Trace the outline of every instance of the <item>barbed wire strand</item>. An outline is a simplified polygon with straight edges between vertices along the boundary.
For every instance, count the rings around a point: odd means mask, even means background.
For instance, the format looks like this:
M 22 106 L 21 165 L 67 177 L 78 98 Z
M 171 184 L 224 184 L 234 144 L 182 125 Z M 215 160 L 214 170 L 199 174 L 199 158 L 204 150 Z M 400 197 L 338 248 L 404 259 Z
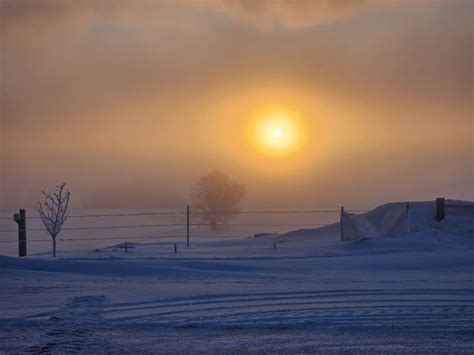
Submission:
M 62 231 L 73 230 L 88 230 L 111 229 L 121 229 L 138 228 L 161 227 L 184 227 L 188 224 L 178 223 L 174 224 L 156 224 L 134 225 L 105 226 L 87 227 L 68 227 L 62 228 Z M 320 226 L 324 226 L 329 224 L 327 223 L 302 223 L 300 224 L 221 224 L 218 226 L 225 227 L 289 227 Z M 23 231 L 29 232 L 38 231 L 47 231 L 43 228 L 31 228 L 26 230 L 10 229 L 6 229 L 0 230 L 1 233 Z M 205 224 L 189 223 L 190 226 L 208 226 Z
M 341 210 L 331 210 L 289 210 L 277 211 L 263 210 L 239 211 L 235 212 L 227 211 L 190 211 L 190 214 L 297 214 L 330 213 L 339 213 Z M 94 218 L 115 217 L 144 216 L 167 215 L 186 215 L 186 212 L 157 212 L 135 213 L 127 213 L 105 214 L 72 215 L 68 216 L 68 218 Z M 354 209 L 352 210 L 344 210 L 347 212 L 367 212 L 370 210 Z M 41 219 L 41 217 L 36 215 L 28 216 L 27 215 L 27 219 Z M 0 220 L 13 220 L 13 217 L 0 217 Z
M 92 238 L 60 238 L 56 240 L 61 241 L 78 241 L 82 242 L 102 240 L 116 240 L 119 242 L 125 238 L 109 237 L 94 237 Z M 253 236 L 247 235 L 221 235 L 215 236 L 207 235 L 199 235 L 197 236 L 192 236 L 192 238 L 250 238 Z M 159 239 L 182 238 L 186 237 L 182 235 L 180 236 L 174 235 L 172 236 L 154 236 L 132 237 L 126 237 L 127 240 L 146 239 Z M 35 242 L 51 242 L 51 239 L 30 239 L 26 241 L 20 241 L 16 240 L 14 241 L 10 241 L 0 240 L 0 243 L 12 243 Z

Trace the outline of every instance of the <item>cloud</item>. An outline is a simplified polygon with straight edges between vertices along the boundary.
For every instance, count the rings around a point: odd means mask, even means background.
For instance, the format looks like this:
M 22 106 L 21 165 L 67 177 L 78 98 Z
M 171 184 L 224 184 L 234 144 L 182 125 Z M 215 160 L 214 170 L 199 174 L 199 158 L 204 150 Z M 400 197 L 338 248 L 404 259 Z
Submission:
M 25 0 L 21 1 L 11 0 L 4 0 L 0 3 L 1 9 L 1 17 L 4 22 L 5 30 L 4 36 L 14 36 L 16 40 L 33 41 L 38 38 L 38 34 L 49 33 L 55 33 L 59 34 L 64 28 L 80 27 L 94 16 L 95 12 L 91 2 L 80 1 L 63 1 L 53 0 L 35 1 Z
M 220 11 L 233 18 L 253 24 L 263 28 L 268 28 L 277 24 L 287 27 L 307 27 L 311 26 L 331 23 L 335 21 L 339 21 L 353 16 L 363 14 L 398 5 L 401 1 L 390 1 L 352 0 L 303 0 L 299 1 L 279 0 L 268 1 L 268 0 L 259 1 L 247 0 L 217 0 L 214 6 Z
M 449 0 L 328 0 L 297 0 L 299 1 L 285 0 L 216 0 L 204 2 L 210 7 L 238 21 L 254 25 L 262 29 L 267 30 L 274 28 L 277 25 L 287 28 L 302 28 L 329 24 L 346 20 L 352 17 L 373 13 L 385 9 L 394 9 L 407 6 L 426 5 L 435 5 Z
M 128 0 L 62 0 L 5 0 L 1 1 L 2 17 L 6 24 L 7 31 L 13 34 L 19 34 L 25 39 L 35 36 L 36 31 L 59 34 L 63 26 L 71 28 L 87 27 L 94 21 L 105 19 L 112 21 L 140 21 L 166 22 L 185 27 L 185 22 L 190 20 L 189 13 L 193 16 L 203 11 L 213 11 L 223 14 L 241 22 L 253 24 L 262 28 L 270 28 L 276 24 L 290 28 L 297 27 L 306 27 L 330 23 L 343 20 L 355 16 L 369 13 L 384 9 L 429 2 L 431 4 L 447 0 L 416 0 L 412 1 L 396 0 L 379 1 L 375 0 L 302 0 L 296 1 L 282 0 L 207 0 L 198 2 L 162 0 L 163 1 L 143 0 L 132 1 Z

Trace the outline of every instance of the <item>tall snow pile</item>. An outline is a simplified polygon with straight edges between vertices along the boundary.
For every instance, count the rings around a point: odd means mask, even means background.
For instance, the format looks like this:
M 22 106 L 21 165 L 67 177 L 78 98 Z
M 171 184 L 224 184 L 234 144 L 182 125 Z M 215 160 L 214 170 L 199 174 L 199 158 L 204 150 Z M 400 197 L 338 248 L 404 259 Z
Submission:
M 360 215 L 351 213 L 343 212 L 341 216 L 342 240 L 358 240 L 366 238 L 393 236 L 393 237 L 405 235 L 409 232 L 409 204 L 405 203 L 393 203 L 376 208 L 374 211 Z
M 342 212 L 341 217 L 342 240 L 359 240 L 367 238 L 390 237 L 398 237 L 406 235 L 412 232 L 417 232 L 433 228 L 440 229 L 438 228 L 447 229 L 451 232 L 460 227 L 464 231 L 472 231 L 472 226 L 474 219 L 474 211 L 472 203 L 463 201 L 447 201 L 446 217 L 442 222 L 438 223 L 435 218 L 436 208 L 435 201 L 431 202 L 389 203 L 378 207 L 372 211 L 361 214 Z

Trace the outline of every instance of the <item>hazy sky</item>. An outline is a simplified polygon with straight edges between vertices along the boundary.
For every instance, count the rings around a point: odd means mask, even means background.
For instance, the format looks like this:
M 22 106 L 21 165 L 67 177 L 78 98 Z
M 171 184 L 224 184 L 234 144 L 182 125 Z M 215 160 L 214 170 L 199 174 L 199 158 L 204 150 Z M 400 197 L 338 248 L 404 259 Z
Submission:
M 440 196 L 473 200 L 473 1 L 377 1 L 361 0 L 241 1 L 63 0 L 0 0 L 1 42 L 1 157 L 0 207 L 10 209 L 27 206 L 40 199 L 40 190 L 53 188 L 56 183 L 65 181 L 73 194 L 73 207 L 173 207 L 186 205 L 191 184 L 199 175 L 218 168 L 247 186 L 245 205 L 266 208 L 347 206 L 360 209 L 388 201 L 431 199 Z M 254 132 L 260 121 L 275 113 L 284 113 L 298 131 L 298 143 L 286 154 L 266 154 Z

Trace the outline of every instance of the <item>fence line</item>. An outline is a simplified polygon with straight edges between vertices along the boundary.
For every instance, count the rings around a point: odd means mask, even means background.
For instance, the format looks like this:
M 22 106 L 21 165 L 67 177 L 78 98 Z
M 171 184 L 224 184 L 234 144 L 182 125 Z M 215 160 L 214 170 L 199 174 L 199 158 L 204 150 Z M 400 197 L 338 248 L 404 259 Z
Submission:
M 77 215 L 69 215 L 68 218 L 92 218 L 113 217 L 117 217 L 140 216 L 144 216 L 167 215 L 184 215 L 187 213 L 185 212 L 154 212 L 150 213 L 135 213 L 113 214 L 105 214 Z M 36 215 L 32 215 L 34 216 L 28 216 L 28 219 L 41 219 L 41 217 Z M 0 217 L 1 220 L 10 220 L 13 218 L 9 217 Z
M 305 214 L 328 213 L 340 213 L 340 210 L 334 210 L 326 209 L 324 210 L 282 210 L 276 211 L 264 210 L 242 211 L 233 212 L 227 211 L 189 211 L 189 215 L 216 214 Z M 163 212 L 160 211 L 156 212 L 132 213 L 97 214 L 77 215 L 71 215 L 67 218 L 95 218 L 118 217 L 133 217 L 144 216 L 167 215 L 186 215 L 188 212 Z M 153 224 L 133 225 L 111 226 L 83 227 L 68 227 L 62 228 L 63 231 L 70 230 L 122 229 L 156 227 L 172 227 L 187 226 L 187 223 L 172 223 L 168 224 Z M 304 223 L 300 224 L 220 224 L 221 226 L 230 227 L 299 227 L 322 226 L 327 224 L 317 223 Z M 0 229 L 0 233 L 15 232 L 20 231 L 17 229 Z M 45 231 L 45 228 L 30 228 L 25 231 Z M 199 223 L 189 223 L 189 226 L 199 227 L 207 224 Z M 41 219 L 41 216 L 27 216 L 27 219 Z M 348 210 L 348 212 L 366 212 L 369 210 Z M 0 220 L 14 220 L 10 217 L 0 217 Z
M 76 237 L 78 238 L 60 238 L 56 240 L 61 241 L 78 241 L 85 242 L 89 241 L 108 240 L 117 240 L 121 238 L 117 237 L 102 237 L 82 238 Z M 161 239 L 180 238 L 184 237 L 181 235 L 172 235 L 168 236 L 152 236 L 130 237 L 123 237 L 128 240 L 149 239 Z M 219 235 L 215 236 L 209 235 L 193 235 L 193 238 L 248 238 L 248 235 Z M 46 242 L 51 243 L 51 238 L 46 238 L 44 239 L 28 239 L 27 242 Z M 12 241 L 0 240 L 0 243 L 19 243 L 19 240 Z
M 340 213 L 340 210 L 332 210 L 328 209 L 326 210 L 278 210 L 280 211 L 262 210 L 236 211 L 237 212 L 227 211 L 190 211 L 189 214 L 259 214 L 305 214 L 328 213 Z M 188 213 L 186 211 L 180 212 L 176 211 L 174 212 L 156 212 L 134 213 L 99 214 L 77 215 L 69 215 L 68 218 L 96 218 L 113 217 L 144 216 L 167 215 L 185 215 Z M 358 213 L 363 212 L 367 212 L 370 210 L 358 209 L 351 210 L 345 210 L 348 212 Z M 41 217 L 36 215 L 26 217 L 29 219 L 41 219 Z M 12 217 L 0 217 L 0 220 L 12 220 Z
M 66 227 L 61 229 L 61 231 L 72 230 L 89 230 L 112 229 L 123 229 L 136 228 L 159 227 L 179 226 L 183 227 L 188 225 L 183 223 L 181 224 L 158 224 L 136 225 L 105 226 L 89 227 Z M 316 226 L 323 226 L 328 224 L 326 223 L 309 223 L 307 224 L 303 223 L 301 224 L 220 224 L 217 226 L 224 227 L 293 227 Z M 23 231 L 29 232 L 36 231 L 47 231 L 43 228 L 31 228 L 29 229 L 6 229 L 0 230 L 0 233 L 12 232 Z M 189 226 L 206 226 L 206 224 L 190 223 Z
M 173 223 L 177 219 L 171 219 L 167 222 L 161 223 L 149 223 L 125 224 L 114 225 L 112 220 L 107 224 L 96 226 L 92 225 L 64 227 L 60 232 L 94 230 L 111 230 L 147 228 L 157 228 L 178 227 L 174 230 L 163 231 L 164 234 L 174 234 L 156 236 L 162 232 L 151 231 L 155 236 L 119 236 L 87 237 L 87 235 L 58 238 L 60 242 L 86 242 L 106 240 L 120 241 L 143 240 L 166 240 L 175 239 L 180 240 L 188 246 L 190 238 L 197 239 L 207 238 L 212 239 L 247 238 L 252 236 L 250 231 L 240 230 L 231 230 L 236 227 L 266 228 L 278 231 L 279 228 L 314 228 L 331 224 L 335 222 L 325 223 L 278 223 L 278 219 L 273 223 L 244 223 L 236 221 L 236 223 L 218 223 L 217 227 L 230 228 L 229 235 L 213 235 L 199 230 L 200 227 L 208 227 L 209 223 L 197 222 L 206 215 L 226 214 L 231 215 L 278 215 L 285 214 L 289 215 L 306 214 L 308 219 L 317 214 L 340 214 L 339 210 L 332 209 L 264 210 L 222 211 L 193 211 L 188 208 L 183 211 L 146 211 L 134 213 L 108 213 L 86 214 L 71 214 L 67 218 L 76 219 L 143 217 L 141 216 L 184 216 L 178 218 L 179 223 Z M 20 233 L 33 232 L 47 232 L 43 226 L 35 226 L 31 229 L 19 224 L 17 228 L 11 228 L 0 229 L 0 234 L 18 232 L 19 236 L 18 240 L 0 240 L 0 243 L 18 243 L 20 249 L 19 256 L 26 255 L 26 246 L 28 242 L 37 243 L 51 243 L 51 238 L 39 238 L 24 240 L 20 237 Z M 40 215 L 35 214 L 24 217 L 25 222 L 29 220 L 35 221 L 41 219 Z M 0 220 L 17 221 L 13 218 L 1 216 Z M 365 212 L 368 210 L 351 210 L 351 212 Z M 21 247 L 25 247 L 22 254 Z M 194 227 L 192 232 L 189 227 Z M 194 221 L 189 217 L 195 217 Z M 258 231 L 255 229 L 252 234 Z
M 251 211 L 239 211 L 235 212 L 227 211 L 190 211 L 190 214 L 302 214 L 309 213 L 307 214 L 318 213 L 332 213 L 339 212 L 339 210 L 294 210 L 282 211 L 256 210 Z
M 113 213 L 68 215 L 68 218 L 91 218 L 124 217 L 157 216 L 186 216 L 184 223 L 170 223 L 177 220 L 170 218 L 169 223 L 146 224 L 105 225 L 99 226 L 69 227 L 62 228 L 62 231 L 83 230 L 111 230 L 141 228 L 182 227 L 182 235 L 180 230 L 168 231 L 163 233 L 177 233 L 173 235 L 149 236 L 136 236 L 84 237 L 86 236 L 58 238 L 58 240 L 66 242 L 76 241 L 81 242 L 105 240 L 114 240 L 118 242 L 122 240 L 137 240 L 183 238 L 182 242 L 189 246 L 190 237 L 195 238 L 247 238 L 251 235 L 194 235 L 194 233 L 204 233 L 198 231 L 199 227 L 207 227 L 210 223 L 191 223 L 190 215 L 206 215 L 227 214 L 232 215 L 255 214 L 276 214 L 306 214 L 311 216 L 318 214 L 339 214 L 343 212 L 358 213 L 365 213 L 371 210 L 359 209 L 345 210 L 343 206 L 341 209 L 301 210 L 257 210 L 231 211 L 191 211 L 188 206 L 185 211 L 153 211 L 137 213 Z M 0 220 L 15 221 L 19 227 L 15 229 L 0 229 L 0 233 L 18 232 L 18 240 L 0 240 L 0 243 L 18 243 L 20 256 L 26 255 L 26 238 L 26 232 L 46 232 L 45 228 L 26 228 L 26 220 L 41 220 L 41 216 L 35 215 L 24 217 L 25 210 L 20 210 L 19 214 L 15 213 L 15 217 L 0 217 Z M 271 223 L 267 224 L 251 223 L 218 223 L 217 227 L 264 227 L 268 228 L 287 227 L 314 227 L 331 225 L 338 222 L 331 222 L 327 223 Z M 436 219 L 440 221 L 445 217 L 447 209 L 474 209 L 474 203 L 445 203 L 445 198 L 436 198 Z M 42 239 L 29 239 L 28 242 L 51 242 L 50 238 Z M 228 233 L 240 233 L 234 230 Z M 23 255 L 21 247 L 25 246 Z M 191 231 L 190 226 L 196 227 Z M 242 233 L 246 233 L 245 229 L 241 231 Z M 159 234 L 156 230 L 151 232 Z
M 61 229 L 61 231 L 70 230 L 84 230 L 105 229 L 118 229 L 125 228 L 123 229 L 132 228 L 139 228 L 154 227 L 177 226 L 184 226 L 187 224 L 146 224 L 144 225 L 130 225 L 108 226 L 85 227 L 66 227 Z M 32 228 L 28 229 L 24 230 L 18 230 L 21 231 L 46 231 L 46 229 L 42 228 Z M 0 230 L 0 232 L 9 232 L 16 231 L 19 229 L 6 229 L 4 230 Z

